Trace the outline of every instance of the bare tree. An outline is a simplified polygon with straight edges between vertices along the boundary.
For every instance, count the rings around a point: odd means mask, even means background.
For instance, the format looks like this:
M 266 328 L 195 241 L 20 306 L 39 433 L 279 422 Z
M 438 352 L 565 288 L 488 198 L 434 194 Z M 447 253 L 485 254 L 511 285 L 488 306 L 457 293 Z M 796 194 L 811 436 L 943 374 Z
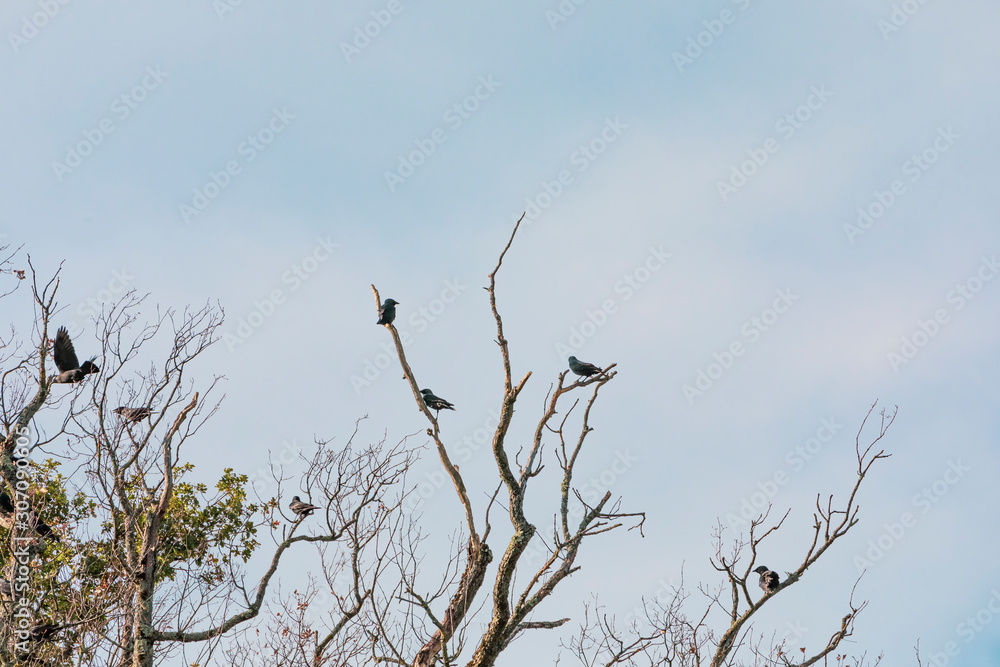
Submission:
M 775 590 L 757 595 L 757 575 L 753 574 L 761 545 L 783 527 L 791 511 L 775 522 L 769 522 L 770 508 L 750 521 L 749 533 L 727 540 L 721 521 L 715 533 L 715 553 L 710 562 L 725 578 L 717 587 L 699 587 L 701 601 L 693 601 L 682 583 L 672 589 L 665 600 L 643 601 L 641 618 L 623 626 L 597 604 L 591 606 L 578 634 L 565 645 L 583 665 L 651 665 L 677 667 L 739 665 L 801 667 L 817 664 L 856 665 L 878 665 L 882 656 L 868 660 L 867 655 L 851 656 L 837 652 L 843 641 L 852 635 L 856 618 L 868 603 L 853 600 L 857 582 L 851 591 L 840 627 L 832 632 L 827 643 L 809 654 L 805 648 L 792 651 L 785 641 L 777 641 L 754 629 L 751 618 L 765 605 L 776 599 L 783 591 L 799 582 L 809 569 L 859 522 L 858 492 L 874 463 L 891 456 L 878 446 L 896 417 L 896 411 L 881 411 L 879 427 L 868 443 L 862 445 L 862 435 L 875 407 L 874 403 L 862 422 L 855 439 L 856 477 L 844 503 L 836 504 L 832 495 L 824 499 L 818 494 L 812 516 L 812 536 L 797 567 L 791 571 Z
M 9 538 L 0 550 L 12 595 L 3 610 L 7 621 L 0 630 L 0 665 L 87 663 L 147 667 L 180 650 L 194 655 L 190 662 L 207 663 L 226 634 L 239 631 L 261 612 L 283 556 L 309 543 L 330 554 L 326 563 L 350 566 L 353 576 L 336 580 L 343 598 L 341 623 L 313 648 L 318 659 L 350 648 L 337 643 L 371 596 L 371 583 L 387 565 L 362 570 L 366 553 L 385 563 L 412 454 L 404 445 L 347 446 L 334 451 L 325 440 L 303 459 L 307 471 L 296 486 L 321 507 L 307 533 L 302 517 L 286 511 L 277 502 L 289 477 L 279 465 L 274 471 L 278 496 L 253 503 L 247 499 L 247 476 L 227 469 L 213 486 L 193 480 L 193 469 L 183 455 L 221 403 L 208 401 L 218 385 L 214 377 L 197 390 L 188 368 L 216 341 L 223 314 L 215 307 L 158 311 L 150 323 L 139 323 L 143 299 L 131 292 L 99 314 L 94 341 L 78 340 L 74 346 L 96 354 L 100 372 L 74 384 L 54 384 L 47 366 L 60 272 L 42 286 L 31 268 L 31 296 L 35 311 L 30 345 L 13 336 L 3 339 L 0 414 L 4 429 L 0 461 L 4 490 L 17 508 L 0 514 Z M 261 551 L 260 534 L 267 532 L 274 546 L 260 576 L 249 576 L 246 561 Z
M 570 381 L 567 371 L 557 374 L 528 443 L 509 443 L 508 435 L 517 402 L 532 374 L 528 372 L 515 382 L 509 345 L 497 301 L 497 277 L 520 225 L 518 221 L 490 276 L 487 290 L 496 327 L 503 386 L 500 398 L 499 422 L 493 435 L 491 448 L 499 484 L 484 508 L 475 507 L 460 471 L 443 443 L 439 421 L 423 400 L 414 369 L 408 361 L 397 330 L 391 323 L 385 325 L 393 339 L 400 363 L 417 407 L 429 422 L 428 433 L 464 515 L 464 549 L 456 549 L 452 560 L 440 569 L 438 583 L 432 588 L 421 583 L 430 576 L 426 563 L 419 562 L 414 553 L 418 540 L 403 541 L 399 549 L 399 583 L 378 601 L 372 613 L 376 630 L 373 634 L 374 661 L 422 667 L 457 664 L 462 660 L 471 667 L 493 666 L 500 654 L 525 631 L 558 628 L 570 619 L 548 619 L 543 616 L 544 604 L 563 580 L 579 569 L 577 558 L 586 540 L 620 527 L 628 520 L 641 529 L 645 514 L 623 512 L 609 490 L 593 505 L 588 505 L 573 484 L 573 474 L 591 432 L 590 417 L 601 390 L 617 376 L 614 363 L 592 377 Z M 524 505 L 544 466 L 542 462 L 547 450 L 559 463 L 558 505 L 551 509 L 552 528 L 551 541 L 546 543 Z M 495 552 L 489 541 L 492 531 L 490 510 L 504 505 L 499 494 L 506 500 L 507 534 L 489 590 L 483 590 Z M 540 566 L 531 568 L 523 557 L 533 539 L 543 544 L 547 554 Z M 377 289 L 372 285 L 377 309 L 382 302 Z
M 223 313 L 215 307 L 158 311 L 149 323 L 139 323 L 145 300 L 131 292 L 98 316 L 92 342 L 102 370 L 77 385 L 52 385 L 47 366 L 60 272 L 42 286 L 30 267 L 34 316 L 31 339 L 0 338 L 0 422 L 3 428 L 0 474 L 17 510 L 0 518 L 10 538 L 0 551 L 12 582 L 28 581 L 28 606 L 4 602 L 7 627 L 0 631 L 0 665 L 85 663 L 145 667 L 181 651 L 187 664 L 207 664 L 215 657 L 227 664 L 328 667 L 351 664 L 489 667 L 524 633 L 561 628 L 571 619 L 550 617 L 546 605 L 562 582 L 580 569 L 579 555 L 592 538 L 627 526 L 642 533 L 646 514 L 625 511 L 609 490 L 596 500 L 584 498 L 573 478 L 593 441 L 591 419 L 602 390 L 618 376 L 614 363 L 583 379 L 558 372 L 523 441 L 510 435 L 517 404 L 533 373 L 516 376 L 498 302 L 497 279 L 520 225 L 519 220 L 488 279 L 487 292 L 497 332 L 499 417 L 490 448 L 497 475 L 490 488 L 470 489 L 444 443 L 440 422 L 425 401 L 395 325 L 385 324 L 416 406 L 427 421 L 428 451 L 434 453 L 451 485 L 458 513 L 449 558 L 426 559 L 424 518 L 404 510 L 408 473 L 423 448 L 401 441 L 358 444 L 359 424 L 343 447 L 321 438 L 290 467 L 274 461 L 270 473 L 275 493 L 250 499 L 248 476 L 227 468 L 212 486 L 200 481 L 183 455 L 221 405 L 217 379 L 195 380 L 189 368 L 216 340 Z M 722 579 L 715 587 L 698 586 L 699 601 L 680 584 L 666 600 L 645 601 L 643 621 L 621 625 L 597 603 L 583 606 L 583 625 L 563 646 L 585 665 L 779 665 L 848 664 L 838 650 L 866 603 L 848 599 L 848 612 L 825 646 L 801 655 L 753 628 L 753 615 L 792 585 L 858 522 L 858 491 L 874 463 L 889 456 L 878 445 L 896 416 L 884 411 L 877 435 L 861 445 L 871 408 L 856 436 L 856 478 L 845 502 L 816 498 L 811 543 L 804 545 L 801 562 L 776 591 L 756 597 L 754 568 L 760 546 L 784 526 L 789 514 L 772 523 L 769 510 L 751 521 L 748 535 L 729 536 L 719 525 L 712 564 Z M 282 587 L 277 573 L 284 557 L 304 547 L 313 548 L 315 566 L 295 588 Z M 320 506 L 311 521 L 284 508 L 293 492 Z M 376 309 L 382 299 L 373 284 Z M 18 614 L 30 619 L 21 629 Z M 863 654 L 853 664 L 870 663 Z

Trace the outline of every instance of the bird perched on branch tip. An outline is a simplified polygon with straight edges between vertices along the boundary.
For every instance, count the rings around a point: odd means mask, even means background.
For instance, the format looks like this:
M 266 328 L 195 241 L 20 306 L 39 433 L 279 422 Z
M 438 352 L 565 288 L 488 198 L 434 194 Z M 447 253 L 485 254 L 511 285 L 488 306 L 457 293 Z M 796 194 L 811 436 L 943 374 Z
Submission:
M 379 318 L 377 322 L 380 325 L 391 324 L 396 316 L 395 306 L 400 303 L 388 297 L 383 303 L 379 310 Z

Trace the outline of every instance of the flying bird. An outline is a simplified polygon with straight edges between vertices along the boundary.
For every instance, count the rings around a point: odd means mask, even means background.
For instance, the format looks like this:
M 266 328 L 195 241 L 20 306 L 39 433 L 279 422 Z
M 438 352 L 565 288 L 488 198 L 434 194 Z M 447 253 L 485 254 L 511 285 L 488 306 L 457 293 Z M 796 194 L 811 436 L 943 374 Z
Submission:
M 289 506 L 292 512 L 302 518 L 309 516 L 316 510 L 321 509 L 320 507 L 302 501 L 298 495 L 294 496 Z
M 99 367 L 93 363 L 95 356 L 80 365 L 71 340 L 68 331 L 65 327 L 60 327 L 57 332 L 53 350 L 54 361 L 60 373 L 52 379 L 52 383 L 75 383 L 84 379 L 86 375 L 99 373 Z
M 600 368 L 593 364 L 581 361 L 574 356 L 570 356 L 568 359 L 570 370 L 579 376 L 588 377 L 592 376 L 601 372 Z
M 760 575 L 759 584 L 760 588 L 767 594 L 777 590 L 779 586 L 779 575 L 762 564 L 753 571 Z
M 455 409 L 454 405 L 448 401 L 433 394 L 432 390 L 428 389 L 423 389 L 421 392 L 424 403 L 428 408 L 433 410 L 437 413 L 445 409 L 454 411 Z
M 132 423 L 139 422 L 149 417 L 151 413 L 150 407 L 118 407 L 113 412 L 119 415 L 124 421 Z
M 388 298 L 383 303 L 379 310 L 379 317 L 377 324 L 383 325 L 392 323 L 396 315 L 395 307 L 399 302 L 395 301 L 394 299 Z
M 6 492 L 0 491 L 0 512 L 10 514 L 14 513 L 15 509 L 13 505 L 10 496 Z

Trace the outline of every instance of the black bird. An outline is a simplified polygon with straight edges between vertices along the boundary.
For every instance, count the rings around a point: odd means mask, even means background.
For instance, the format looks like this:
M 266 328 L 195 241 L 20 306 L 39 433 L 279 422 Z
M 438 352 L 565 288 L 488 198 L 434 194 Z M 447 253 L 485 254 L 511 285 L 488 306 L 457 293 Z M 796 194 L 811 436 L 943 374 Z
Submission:
M 289 506 L 292 512 L 302 518 L 309 516 L 316 510 L 321 509 L 320 507 L 302 501 L 298 495 L 294 496 Z
M 600 368 L 590 363 L 580 361 L 574 356 L 570 356 L 568 359 L 570 370 L 579 376 L 588 377 L 592 376 L 601 372 Z
M 54 361 L 60 373 L 52 379 L 52 383 L 75 383 L 84 379 L 87 374 L 97 374 L 100 368 L 93 363 L 94 357 L 80 364 L 77 357 L 67 329 L 61 326 L 57 332 L 53 350 Z
M 454 405 L 448 401 L 433 394 L 432 390 L 428 389 L 423 389 L 421 392 L 424 403 L 428 408 L 434 410 L 437 414 L 441 410 L 446 409 L 455 411 Z
M 13 505 L 10 496 L 6 492 L 0 491 L 0 512 L 10 514 L 14 513 L 15 509 Z
M 767 594 L 777 590 L 779 586 L 779 575 L 762 564 L 753 571 L 760 575 L 759 584 L 760 588 Z
M 388 297 L 383 303 L 379 310 L 379 317 L 377 324 L 383 325 L 392 323 L 396 315 L 395 306 L 400 303 Z
M 29 633 L 31 639 L 38 642 L 45 641 L 51 638 L 54 634 L 62 629 L 62 626 L 58 624 L 47 623 L 33 626 L 30 628 Z
M 38 535 L 44 538 L 49 538 L 57 542 L 61 542 L 60 538 L 44 520 L 39 517 L 35 511 L 31 510 L 29 514 L 29 524 L 35 531 Z
M 139 422 L 149 417 L 151 413 L 150 407 L 118 407 L 113 412 L 121 416 L 124 421 L 134 423 Z

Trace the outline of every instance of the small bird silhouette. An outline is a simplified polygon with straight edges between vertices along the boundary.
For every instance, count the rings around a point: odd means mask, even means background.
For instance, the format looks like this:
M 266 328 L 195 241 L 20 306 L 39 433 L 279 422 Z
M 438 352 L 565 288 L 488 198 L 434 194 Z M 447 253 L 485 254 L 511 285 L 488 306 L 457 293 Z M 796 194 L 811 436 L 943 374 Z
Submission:
M 432 390 L 428 389 L 423 389 L 421 392 L 424 403 L 430 409 L 435 410 L 436 414 L 439 414 L 440 410 L 455 410 L 454 405 L 448 401 L 433 394 Z
M 766 594 L 777 590 L 779 586 L 779 575 L 762 564 L 753 571 L 760 575 L 759 584 L 760 587 Z
M 395 301 L 394 299 L 388 298 L 383 303 L 379 310 L 379 317 L 377 324 L 382 325 L 389 324 L 394 321 L 396 314 L 395 307 L 399 302 Z
M 600 368 L 593 364 L 581 361 L 574 356 L 570 356 L 568 359 L 570 370 L 579 376 L 588 377 L 592 376 L 601 372 Z
M 309 516 L 316 510 L 321 509 L 320 507 L 302 501 L 298 495 L 294 496 L 289 506 L 292 512 L 302 518 Z
M 151 413 L 150 407 L 118 407 L 113 412 L 121 417 L 124 421 L 134 423 L 141 421 L 149 417 Z
M 99 367 L 93 363 L 95 356 L 80 365 L 71 340 L 68 331 L 65 327 L 59 327 L 53 347 L 53 358 L 60 373 L 52 379 L 52 383 L 75 383 L 84 379 L 86 375 L 99 373 Z

